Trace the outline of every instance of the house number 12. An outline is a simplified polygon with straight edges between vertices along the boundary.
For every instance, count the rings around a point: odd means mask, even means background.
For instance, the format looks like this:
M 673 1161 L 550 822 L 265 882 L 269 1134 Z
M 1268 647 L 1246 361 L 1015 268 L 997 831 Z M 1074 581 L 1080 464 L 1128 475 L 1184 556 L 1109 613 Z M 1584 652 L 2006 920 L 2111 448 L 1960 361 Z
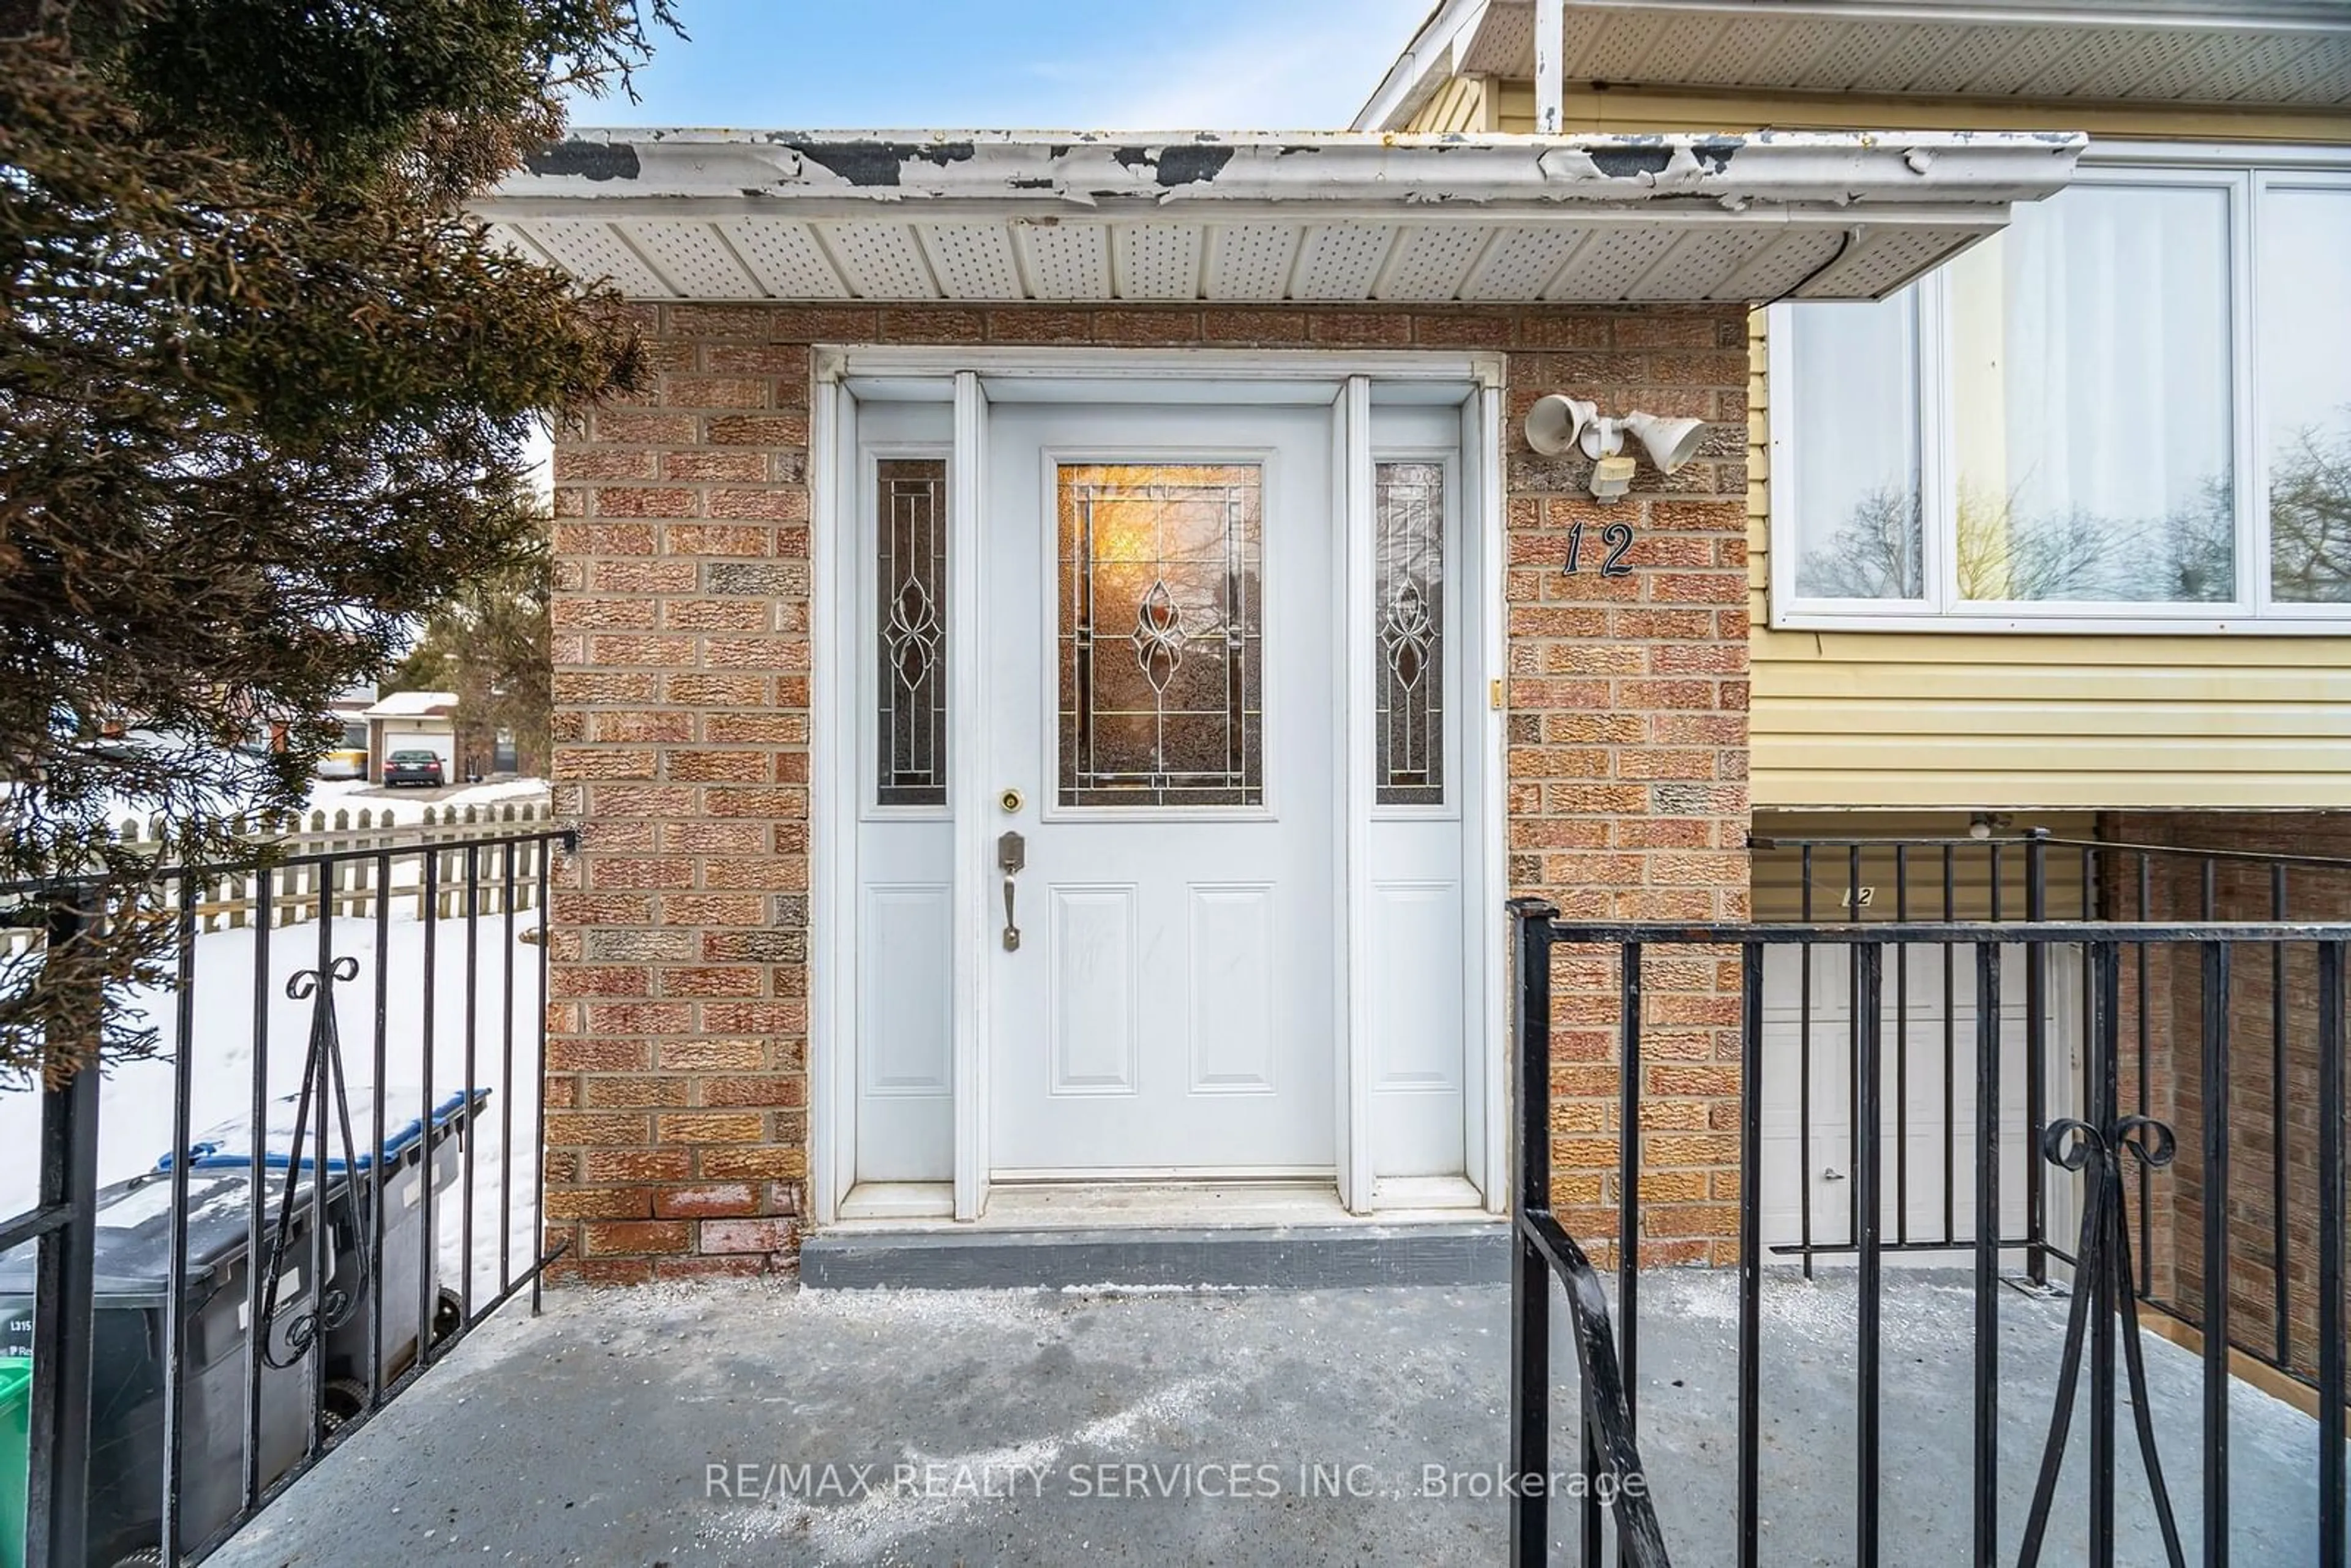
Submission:
M 1599 568 L 1599 574 L 1604 577 L 1631 576 L 1634 568 L 1623 559 L 1634 542 L 1635 531 L 1630 525 L 1621 522 L 1607 524 L 1601 531 L 1601 540 L 1609 548 Z M 1565 570 L 1571 575 L 1581 571 L 1581 553 L 1584 526 L 1579 519 L 1569 529 Z

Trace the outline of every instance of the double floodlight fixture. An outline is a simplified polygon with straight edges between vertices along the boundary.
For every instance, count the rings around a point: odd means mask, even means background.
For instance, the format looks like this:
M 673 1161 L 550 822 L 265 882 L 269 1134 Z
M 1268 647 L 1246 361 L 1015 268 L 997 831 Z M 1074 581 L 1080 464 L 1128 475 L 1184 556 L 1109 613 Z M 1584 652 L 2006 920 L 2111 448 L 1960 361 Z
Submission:
M 1705 436 L 1704 422 L 1688 418 L 1666 418 L 1634 410 L 1620 419 L 1600 415 L 1595 403 L 1554 393 L 1541 398 L 1530 411 L 1524 425 L 1530 445 L 1542 455 L 1560 455 L 1575 447 L 1594 461 L 1589 487 L 1595 499 L 1610 503 L 1626 493 L 1636 470 L 1635 459 L 1622 453 L 1626 433 L 1639 442 L 1661 474 L 1672 475 L 1690 460 Z

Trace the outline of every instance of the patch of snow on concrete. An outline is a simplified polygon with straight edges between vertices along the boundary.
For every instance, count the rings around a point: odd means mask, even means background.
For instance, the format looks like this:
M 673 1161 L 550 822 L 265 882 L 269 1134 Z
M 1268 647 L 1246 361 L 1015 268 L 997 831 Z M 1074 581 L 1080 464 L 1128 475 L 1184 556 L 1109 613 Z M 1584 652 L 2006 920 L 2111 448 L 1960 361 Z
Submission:
M 1012 1290 L 927 1290 L 878 1289 L 801 1291 L 797 1298 L 798 1309 L 816 1315 L 952 1330 L 985 1326 L 1030 1326 L 1051 1320 L 1061 1307 L 1040 1291 Z
M 1071 1450 L 1117 1448 L 1152 1429 L 1173 1427 L 1206 1416 L 1216 1380 L 1197 1375 L 1177 1381 L 1114 1413 L 1084 1423 L 1068 1432 L 962 1454 L 931 1454 L 910 1447 L 903 1450 L 904 1462 L 920 1468 L 936 1466 L 952 1472 L 998 1476 L 1040 1475 L 1052 1470 Z M 822 1562 L 863 1563 L 892 1552 L 909 1540 L 969 1512 L 983 1499 L 967 1494 L 940 1498 L 879 1486 L 851 1504 L 834 1509 L 750 1513 L 737 1522 L 743 1540 L 775 1532 L 778 1526 L 804 1531 Z

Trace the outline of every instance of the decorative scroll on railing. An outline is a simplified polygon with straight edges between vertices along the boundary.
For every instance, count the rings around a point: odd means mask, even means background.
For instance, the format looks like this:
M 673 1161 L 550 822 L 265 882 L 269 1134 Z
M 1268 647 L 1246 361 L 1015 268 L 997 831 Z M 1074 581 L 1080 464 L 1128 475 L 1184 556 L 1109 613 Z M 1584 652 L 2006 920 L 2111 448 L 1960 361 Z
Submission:
M 1836 1439 L 1851 1444 L 1850 1560 L 1865 1568 L 1882 1561 L 1893 1519 L 1915 1535 L 1934 1509 L 1882 1506 L 1890 1486 L 1922 1484 L 1885 1460 L 1884 1417 L 1962 1422 L 1949 1446 L 1967 1505 L 1944 1535 L 1899 1542 L 1904 1557 L 2034 1566 L 2054 1552 L 2103 1568 L 2119 1562 L 2285 1560 L 2344 1568 L 2351 1553 L 2346 1436 L 2346 969 L 2351 923 L 1983 920 L 1698 925 L 1562 923 L 1550 904 L 1520 900 L 1516 916 L 1515 1081 L 1519 1096 L 1511 1375 L 1514 1563 L 1550 1562 L 1549 1280 L 1568 1288 L 1583 1412 L 1582 1563 L 1617 1563 L 1663 1565 L 1668 1547 L 1757 1568 L 1791 1544 L 1767 1531 L 1765 1408 L 1790 1385 L 1763 1339 L 1767 1291 L 1800 1291 L 1818 1310 L 1810 1265 L 1848 1270 L 1855 1309 L 1847 1360 L 1806 1341 L 1807 1365 L 1852 1393 Z M 1734 960 L 1739 979 L 1738 1166 L 1719 1174 L 1738 1193 L 1735 1504 L 1718 1516 L 1676 1510 L 1713 1477 L 1659 1472 L 1641 1453 L 1642 1135 L 1652 1107 L 1642 1030 L 1646 956 L 1664 949 L 1718 984 Z M 2310 976 L 2290 1002 L 2293 1038 L 2308 1043 L 2316 1070 L 2301 1090 L 2285 1191 L 2311 1214 L 2316 1356 L 2305 1425 L 2256 1426 L 2230 1394 L 2240 1377 L 2264 1371 L 2233 1342 L 2231 1291 L 2215 1285 L 2183 1319 L 2193 1350 L 2162 1347 L 2166 1385 L 2152 1389 L 2135 1249 L 2134 1180 L 2194 1156 L 2199 1197 L 2194 1256 L 2207 1282 L 2229 1280 L 2239 1201 L 2231 1193 L 2234 976 Z M 1974 972 L 1964 1027 L 1975 1100 L 1944 1129 L 1974 1187 L 1963 1221 L 1930 1237 L 1899 1238 L 1892 1225 L 1913 1102 L 1885 1093 L 1914 1019 L 1885 985 L 1902 953 L 1950 956 Z M 1581 1143 L 1615 1145 L 1614 1299 L 1552 1207 L 1552 963 L 1554 947 L 1572 947 L 1584 985 L 1616 958 L 1616 1093 L 1582 1126 L 1610 1129 Z M 1797 1103 L 1785 1077 L 1809 1069 L 1813 1048 L 1834 1050 L 1852 1080 L 1850 1239 L 1781 1249 L 1765 1245 L 1764 1105 Z M 1944 1252 L 1971 1265 L 1972 1314 L 1942 1318 L 1964 1333 L 1971 1387 L 1964 1406 L 1914 1402 L 1884 1310 L 1907 1280 L 1890 1259 Z M 2025 1114 L 2022 1159 L 2002 1158 L 2003 1062 L 2016 1013 L 2003 970 L 2025 969 L 2025 1023 L 2035 1043 L 2054 1036 L 2048 959 L 2078 951 L 2085 977 L 2079 1057 Z M 2188 1140 L 2124 1100 L 2125 973 L 2177 972 L 2196 981 L 2165 1028 L 2195 1128 Z M 1831 1041 L 1766 1045 L 1765 957 L 1775 948 L 1838 953 L 1850 977 L 1850 1009 Z M 2157 1412 L 2189 1385 L 2199 1412 L 2193 1489 L 2164 1467 Z M 2053 1324 L 2052 1294 L 2071 1291 L 2057 1367 L 2002 1349 L 2003 1318 Z M 2116 1506 L 2126 1405 L 2147 1487 L 2125 1519 Z M 2232 1467 L 2258 1467 L 2270 1507 L 2232 1513 Z M 2029 1411 L 2040 1440 L 2002 1453 L 2001 1432 Z M 2031 1507 L 2002 1529 L 2001 1500 L 2031 1478 Z M 1589 1043 L 1600 1009 L 1580 996 L 1566 1009 Z M 2053 1234 L 2046 1218 L 2077 1202 L 2078 1234 Z M 1573 1064 L 1582 1082 L 1609 1072 L 1586 1049 Z M 2029 1172 L 2033 1204 L 2003 1204 Z M 1808 1556 L 1827 1547 L 1812 1521 L 1801 1544 Z M 1826 1500 L 1814 1486 L 1802 1511 L 1816 1521 Z M 2076 1492 L 2064 1486 L 2070 1462 L 2086 1458 Z M 2195 1559 L 2181 1539 L 2182 1518 L 2201 1536 Z M 2087 1428 L 2086 1455 L 2067 1446 L 2078 1425 Z
M 164 1057 L 117 1064 L 102 1087 L 110 1139 L 100 1151 L 101 1073 L 87 1068 L 59 1087 L 0 1095 L 7 1136 L 37 1147 L 37 1182 L 0 1202 L 0 1374 L 28 1378 L 25 1568 L 197 1563 L 503 1303 L 537 1287 L 547 1262 L 542 1161 L 548 909 L 555 854 L 575 845 L 569 831 L 501 831 L 480 821 L 454 841 L 412 830 L 366 848 L 288 849 L 247 877 L 245 930 L 207 929 L 203 915 L 218 881 L 209 872 L 166 868 L 153 903 L 172 929 L 171 983 L 94 994 L 52 1027 L 93 1039 L 112 1013 L 133 1009 L 154 1026 Z M 40 913 L 53 951 L 107 918 L 89 888 L 68 884 L 3 888 Z M 304 901 L 306 930 L 282 936 L 287 901 Z M 0 1165 L 0 1182 L 31 1174 Z

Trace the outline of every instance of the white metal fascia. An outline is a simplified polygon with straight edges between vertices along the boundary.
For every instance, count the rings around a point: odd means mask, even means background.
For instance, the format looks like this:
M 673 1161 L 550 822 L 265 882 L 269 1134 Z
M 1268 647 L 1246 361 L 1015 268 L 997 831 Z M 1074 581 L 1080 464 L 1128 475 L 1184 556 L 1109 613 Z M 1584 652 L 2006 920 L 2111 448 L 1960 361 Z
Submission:
M 890 204 L 920 201 L 933 216 L 960 207 L 998 218 L 1168 212 L 1210 204 L 1220 215 L 1266 208 L 1367 208 L 1430 222 L 1448 210 L 1717 209 L 1986 206 L 2043 198 L 2064 185 L 2086 141 L 2079 134 L 2054 132 L 1763 132 L 1743 135 L 1402 136 L 1344 132 L 1290 136 L 1017 132 L 835 132 L 587 130 L 535 155 L 475 209 L 488 220 L 719 209 L 713 204 L 792 216 L 870 214 Z
M 2148 28 L 2340 34 L 2351 26 L 2343 0 L 1777 0 L 1768 9 L 1773 17 L 1873 22 L 1908 22 L 1939 26 L 2125 26 Z M 1571 0 L 1575 8 L 1600 11 L 1698 13 L 1752 17 L 1759 9 L 1752 0 Z
M 1464 43 L 1478 35 L 1492 0 L 1440 0 L 1352 120 L 1351 131 L 1377 131 L 1403 125 L 1452 77 L 1458 74 Z

